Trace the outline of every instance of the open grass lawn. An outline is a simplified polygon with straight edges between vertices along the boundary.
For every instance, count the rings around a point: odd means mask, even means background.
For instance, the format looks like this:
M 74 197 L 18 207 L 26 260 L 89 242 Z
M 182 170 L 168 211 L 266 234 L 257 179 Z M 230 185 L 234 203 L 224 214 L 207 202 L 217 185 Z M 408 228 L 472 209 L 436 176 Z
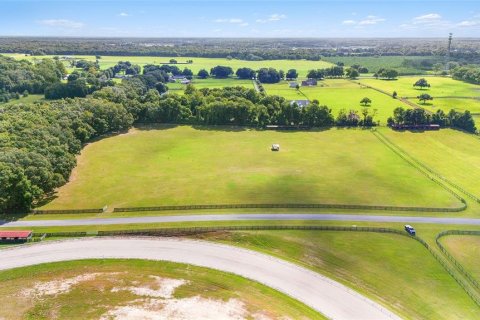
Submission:
M 89 145 L 84 149 L 69 183 L 59 189 L 55 199 L 43 208 L 47 209 L 111 207 L 203 204 L 258 203 L 323 203 L 447 207 L 458 207 L 462 204 L 442 188 L 424 176 L 385 146 L 368 130 L 344 129 L 304 132 L 281 132 L 252 130 L 235 127 L 154 126 L 131 130 L 128 134 L 107 138 Z M 281 152 L 270 152 L 271 143 L 280 143 Z
M 249 232 L 236 232 L 205 235 L 207 239 L 254 249 L 286 259 L 310 268 L 335 279 L 374 299 L 406 319 L 460 319 L 474 319 L 478 317 L 478 308 L 474 303 L 455 281 L 428 252 L 421 244 L 407 237 L 389 234 L 363 233 L 328 231 L 253 231 Z
M 393 110 L 397 107 L 402 105 L 405 109 L 410 107 L 398 100 L 394 99 L 372 89 L 366 88 L 347 80 L 341 79 L 328 79 L 319 82 L 318 86 L 308 87 L 301 87 L 298 91 L 294 88 L 289 88 L 289 82 L 284 81 L 277 84 L 263 85 L 268 95 L 279 95 L 284 97 L 289 100 L 304 99 L 314 100 L 315 99 L 319 101 L 321 105 L 326 105 L 332 110 L 332 114 L 336 117 L 341 109 L 361 111 L 364 107 L 360 102 L 365 96 L 369 98 L 373 101 L 368 108 L 372 114 L 376 109 L 376 114 L 375 119 L 380 121 L 380 125 L 386 125 L 388 117 L 393 116 Z
M 280 70 L 296 69 L 301 77 L 306 77 L 307 72 L 312 69 L 319 69 L 332 66 L 331 62 L 321 61 L 293 60 L 273 60 L 251 61 L 240 60 L 234 59 L 230 60 L 223 58 L 209 58 L 187 57 L 172 57 L 179 63 L 183 63 L 189 60 L 193 60 L 193 64 L 177 64 L 180 69 L 186 67 L 192 70 L 195 74 L 201 69 L 206 69 L 208 72 L 212 68 L 218 65 L 229 66 L 236 72 L 237 68 L 247 67 L 256 70 L 265 67 L 272 67 Z M 129 61 L 134 64 L 138 64 L 142 66 L 146 64 L 168 64 L 171 57 L 135 56 L 103 56 L 100 60 L 100 66 L 102 70 L 114 66 L 119 61 Z M 54 56 L 26 56 L 22 54 L 3 54 L 18 59 L 26 59 L 31 61 L 35 59 L 50 58 Z M 74 55 L 75 59 L 83 59 L 91 61 L 95 61 L 95 56 L 88 56 Z
M 412 132 L 398 132 L 384 128 L 381 132 L 413 157 L 427 165 L 435 171 L 479 197 L 480 197 L 480 172 L 479 168 L 480 160 L 480 140 L 477 136 L 450 129 L 443 129 L 439 131 L 430 131 L 418 133 Z
M 238 276 L 209 269 L 174 263 L 137 260 L 83 260 L 77 261 L 46 264 L 0 272 L 0 293 L 4 302 L 0 310 L 0 317 L 7 319 L 97 319 L 121 307 L 128 306 L 140 308 L 137 315 L 147 315 L 152 304 L 164 303 L 171 308 L 176 306 L 182 309 L 194 320 L 197 309 L 211 308 L 213 314 L 215 309 L 226 309 L 241 305 L 245 312 L 244 318 L 262 315 L 273 318 L 287 317 L 293 319 L 323 319 L 323 317 L 311 309 L 293 299 L 265 286 Z M 163 291 L 157 279 L 187 280 L 174 291 L 172 297 L 148 297 L 149 289 Z M 34 292 L 27 292 L 39 284 L 44 284 Z M 144 292 L 143 296 L 137 294 L 128 287 Z M 65 292 L 59 292 L 61 283 Z M 141 307 L 148 300 L 146 309 Z M 162 315 L 162 311 L 157 311 L 156 316 Z M 50 294 L 45 294 L 45 290 L 50 290 Z M 190 299 L 199 296 L 198 300 Z M 68 283 L 72 284 L 69 288 Z
M 17 103 L 31 104 L 35 102 L 39 102 L 43 100 L 44 100 L 44 95 L 36 94 L 31 94 L 26 97 L 21 96 L 19 99 L 12 99 L 7 103 L 6 104 L 19 104 Z M 0 103 L 0 107 L 3 104 L 5 104 L 5 103 Z
M 452 109 L 461 112 L 468 110 L 472 113 L 480 114 L 480 98 L 476 99 L 448 98 L 435 98 L 425 104 L 417 99 L 409 99 L 409 100 L 430 111 L 435 112 L 440 109 L 447 113 Z
M 440 240 L 444 246 L 453 257 L 480 283 L 480 236 L 468 235 L 450 235 L 444 237 Z
M 215 88 L 234 87 L 238 86 L 245 87 L 250 89 L 254 88 L 252 80 L 243 80 L 235 78 L 219 79 L 212 78 L 202 79 L 198 79 L 196 78 L 192 80 L 191 84 L 195 86 L 195 88 L 199 89 L 206 88 Z M 169 88 L 169 92 L 179 94 L 183 96 L 186 85 L 180 83 L 179 81 L 175 83 L 167 83 L 167 87 Z
M 426 71 L 417 69 L 410 66 L 406 66 L 402 65 L 405 59 L 412 60 L 417 60 L 430 59 L 434 57 L 399 56 L 381 56 L 361 57 L 350 56 L 346 57 L 325 57 L 324 60 L 328 61 L 333 63 L 342 62 L 347 66 L 358 64 L 364 67 L 368 68 L 370 73 L 373 73 L 377 71 L 381 68 L 389 68 L 397 70 L 400 74 L 417 74 L 426 73 Z
M 430 88 L 421 89 L 417 87 L 413 87 L 413 84 L 422 76 L 413 76 L 411 77 L 401 77 L 396 80 L 368 79 L 358 79 L 359 82 L 366 85 L 383 90 L 389 93 L 397 92 L 399 97 L 416 97 L 423 93 L 427 93 L 434 97 L 433 103 L 436 97 L 480 97 L 480 86 L 444 77 L 427 77 L 425 78 L 431 86 Z

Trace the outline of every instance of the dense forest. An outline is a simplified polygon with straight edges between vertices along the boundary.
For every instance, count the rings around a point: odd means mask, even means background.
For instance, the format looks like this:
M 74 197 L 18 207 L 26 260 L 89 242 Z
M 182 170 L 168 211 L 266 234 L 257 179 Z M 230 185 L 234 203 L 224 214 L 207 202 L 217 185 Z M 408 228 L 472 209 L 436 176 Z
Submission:
M 229 57 L 244 60 L 289 59 L 300 59 L 319 60 L 323 56 L 395 56 L 445 56 L 447 48 L 447 39 L 379 39 L 258 39 L 174 38 L 159 39 L 139 38 L 126 39 L 110 38 L 85 39 L 79 38 L 43 38 L 23 37 L 19 38 L 3 37 L 0 41 L 0 52 L 9 53 L 26 53 L 34 55 L 41 55 L 45 54 L 54 55 L 82 55 L 159 56 L 173 57 L 177 56 L 225 58 Z M 480 63 L 480 41 L 475 39 L 460 39 L 454 39 L 454 49 L 452 53 L 452 58 L 461 62 Z

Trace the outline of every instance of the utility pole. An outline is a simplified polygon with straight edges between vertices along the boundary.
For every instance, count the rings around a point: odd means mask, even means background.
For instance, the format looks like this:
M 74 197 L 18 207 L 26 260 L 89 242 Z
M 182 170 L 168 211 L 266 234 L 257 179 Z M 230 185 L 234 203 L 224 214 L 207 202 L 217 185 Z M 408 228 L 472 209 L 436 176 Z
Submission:
M 445 60 L 445 71 L 448 72 L 449 70 L 449 66 L 451 50 L 451 46 L 453 37 L 453 34 L 451 33 L 449 33 L 448 44 L 448 48 Z

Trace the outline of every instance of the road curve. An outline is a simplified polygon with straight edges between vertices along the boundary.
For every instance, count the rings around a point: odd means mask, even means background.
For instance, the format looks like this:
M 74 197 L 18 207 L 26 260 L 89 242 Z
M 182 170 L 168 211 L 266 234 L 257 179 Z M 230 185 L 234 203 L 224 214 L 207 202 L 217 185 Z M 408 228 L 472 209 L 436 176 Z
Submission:
M 170 261 L 195 265 L 219 270 L 236 274 L 259 282 L 286 294 L 302 302 L 332 319 L 401 319 L 373 301 L 348 288 L 341 284 L 314 272 L 277 258 L 249 250 L 230 246 L 203 241 L 180 239 L 114 238 L 91 238 L 62 241 L 46 242 L 9 248 L 0 250 L 0 270 L 51 262 L 84 259 L 111 258 L 129 258 Z
M 52 220 L 23 220 L 10 222 L 0 221 L 0 227 L 48 227 L 71 226 L 94 225 L 136 224 L 160 223 L 173 222 L 195 222 L 218 221 L 274 221 L 301 220 L 334 221 L 378 222 L 420 223 L 443 224 L 474 225 L 480 225 L 480 219 L 468 218 L 430 217 L 408 216 L 385 216 L 358 214 L 302 214 L 298 213 L 286 214 L 218 214 L 155 216 L 121 217 L 117 218 L 102 218 L 76 219 Z

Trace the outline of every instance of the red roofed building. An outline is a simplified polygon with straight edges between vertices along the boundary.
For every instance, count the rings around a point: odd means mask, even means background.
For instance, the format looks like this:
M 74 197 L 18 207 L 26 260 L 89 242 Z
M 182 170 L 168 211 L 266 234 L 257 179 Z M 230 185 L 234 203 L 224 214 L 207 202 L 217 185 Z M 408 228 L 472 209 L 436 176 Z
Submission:
M 0 242 L 25 242 L 31 239 L 33 234 L 32 231 L 16 230 L 8 230 L 3 231 L 0 231 Z

